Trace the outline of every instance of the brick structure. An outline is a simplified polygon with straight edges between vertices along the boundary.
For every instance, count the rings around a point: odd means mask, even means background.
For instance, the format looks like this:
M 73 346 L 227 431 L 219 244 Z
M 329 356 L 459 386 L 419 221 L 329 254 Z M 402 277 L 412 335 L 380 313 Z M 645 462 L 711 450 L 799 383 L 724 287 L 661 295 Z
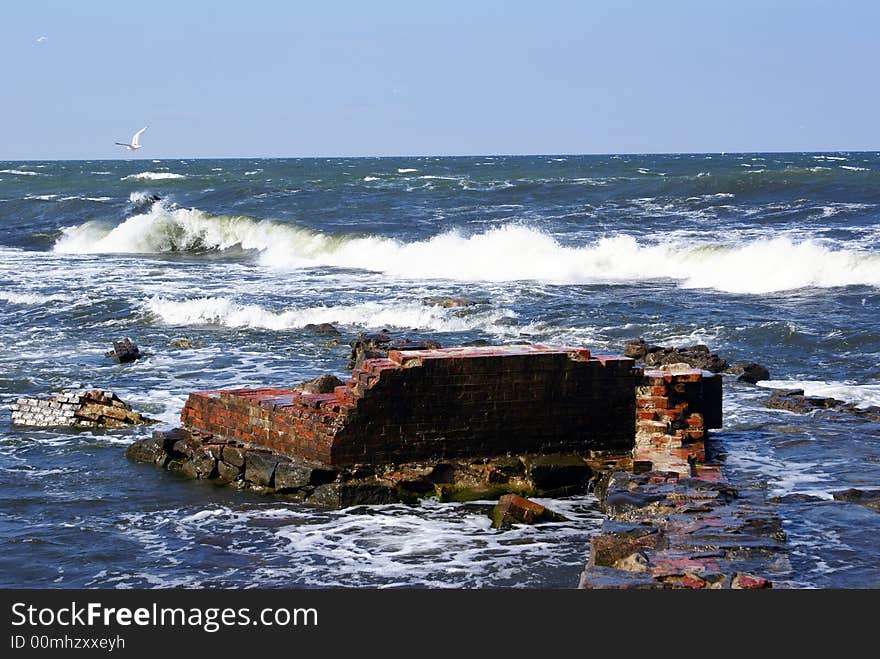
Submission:
M 644 371 L 641 383 L 636 389 L 636 434 L 633 458 L 642 469 L 672 471 L 688 476 L 695 475 L 697 471 L 712 472 L 718 468 L 705 465 L 705 441 L 708 429 L 721 427 L 722 417 L 721 375 L 680 365 Z
M 131 424 L 153 423 L 153 421 L 133 411 L 130 406 L 118 398 L 113 392 L 97 390 L 83 390 L 85 391 L 63 393 L 46 399 L 32 398 L 18 398 L 11 407 L 11 419 L 13 424 L 25 426 L 50 428 L 57 427 L 119 427 Z
M 368 359 L 351 374 L 353 378 L 330 394 L 309 394 L 294 390 L 267 388 L 191 393 L 180 418 L 186 428 L 270 449 L 280 454 L 335 465 L 362 463 L 380 464 L 476 456 L 535 453 L 584 453 L 594 450 L 628 450 L 633 447 L 636 386 L 641 376 L 632 359 L 614 356 L 593 356 L 585 349 L 534 345 L 406 351 L 391 350 L 387 359 Z

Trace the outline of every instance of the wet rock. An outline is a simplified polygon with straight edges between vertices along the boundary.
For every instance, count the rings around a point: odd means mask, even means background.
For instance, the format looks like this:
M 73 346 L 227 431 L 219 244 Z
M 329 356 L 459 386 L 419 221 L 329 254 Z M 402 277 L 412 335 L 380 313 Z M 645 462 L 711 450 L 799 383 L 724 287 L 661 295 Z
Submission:
M 697 368 L 715 373 L 723 372 L 728 368 L 729 364 L 726 360 L 711 352 L 707 346 L 700 344 L 678 348 L 653 345 L 640 338 L 628 340 L 624 347 L 624 355 L 634 359 L 640 364 L 650 367 L 658 367 L 676 364 L 686 364 L 692 368 Z
M 272 485 L 276 466 L 281 460 L 279 457 L 267 452 L 251 450 L 246 452 L 245 461 L 245 480 L 253 484 L 267 487 Z
M 477 300 L 461 297 L 431 297 L 422 299 L 423 305 L 440 307 L 445 308 L 450 308 L 474 306 L 484 304 L 488 304 L 488 300 Z
M 786 504 L 805 503 L 823 501 L 824 498 L 812 495 L 800 493 L 793 493 L 781 496 L 773 497 L 768 499 L 771 503 Z
M 489 341 L 485 339 L 477 339 L 470 341 L 460 344 L 464 347 L 481 347 L 490 345 Z
M 105 357 L 111 358 L 118 363 L 125 363 L 132 362 L 143 356 L 137 345 L 132 342 L 128 337 L 120 340 L 112 342 L 113 349 L 105 354 Z
M 225 446 L 222 450 L 222 460 L 236 467 L 243 468 L 245 463 L 245 452 L 242 448 L 229 446 Z
M 341 336 L 341 332 L 336 327 L 330 323 L 322 323 L 318 324 L 308 324 L 303 327 L 304 330 L 318 335 L 327 336 Z
M 516 523 L 529 524 L 535 524 L 543 522 L 567 521 L 565 517 L 533 501 L 514 494 L 506 494 L 500 498 L 499 502 L 493 509 L 491 515 L 493 521 L 491 527 L 500 529 L 507 528 Z
M 663 494 L 644 492 L 617 491 L 610 491 L 605 498 L 604 504 L 605 510 L 607 515 L 612 518 L 620 516 L 628 512 L 645 508 L 653 503 L 662 501 L 666 498 Z
M 126 450 L 126 457 L 133 461 L 145 463 L 156 464 L 166 456 L 163 439 L 154 437 L 149 438 L 132 443 Z
M 333 508 L 345 508 L 357 505 L 396 503 L 400 500 L 395 488 L 385 484 L 351 482 L 339 483 L 334 482 L 318 486 L 307 500 L 310 503 Z
M 584 461 L 577 456 L 567 455 L 549 455 L 534 457 L 529 463 L 528 474 L 536 489 L 546 492 L 562 491 L 573 494 L 577 492 L 585 491 L 592 475 L 592 470 Z
M 331 374 L 323 374 L 311 380 L 302 383 L 296 386 L 296 389 L 300 390 L 306 393 L 315 394 L 325 394 L 332 393 L 336 387 L 345 385 L 343 381 L 337 377 Z
M 338 475 L 338 471 L 327 467 L 296 462 L 282 462 L 276 466 L 274 485 L 278 490 L 291 489 L 297 489 L 309 486 L 321 485 L 335 481 Z
M 805 396 L 803 389 L 773 389 L 770 396 L 765 403 L 768 408 L 785 410 L 800 414 L 807 414 L 819 410 L 830 410 L 880 422 L 880 407 L 873 406 L 862 408 L 850 403 L 830 397 L 810 396 Z
M 880 489 L 873 489 L 863 490 L 855 488 L 851 488 L 846 490 L 831 492 L 834 500 L 852 503 L 864 506 L 876 511 L 880 512 Z
M 376 334 L 360 334 L 350 345 L 352 349 L 347 367 L 352 370 L 359 368 L 365 359 L 387 358 L 389 350 L 427 350 L 438 349 L 442 346 L 434 341 L 427 340 L 423 341 L 406 338 L 394 338 L 385 332 Z
M 217 472 L 216 481 L 221 484 L 227 484 L 239 480 L 242 476 L 242 467 L 230 464 L 222 460 L 217 462 Z
M 748 574 L 741 573 L 734 575 L 731 584 L 731 589 L 765 589 L 772 588 L 772 583 L 767 579 L 759 576 Z
M 615 567 L 619 562 L 635 553 L 641 553 L 647 549 L 662 549 L 666 547 L 666 538 L 662 529 L 649 525 L 634 525 L 629 527 L 619 525 L 614 531 L 592 536 L 590 544 L 590 552 L 589 565 Z
M 760 381 L 765 381 L 770 379 L 770 372 L 768 368 L 758 363 L 751 362 L 742 364 L 735 365 L 735 368 L 731 368 L 730 372 L 734 373 L 739 372 L 737 380 L 755 384 Z
M 180 349 L 192 349 L 198 347 L 204 346 L 204 340 L 192 340 L 188 338 L 180 338 L 176 338 L 169 342 L 168 347 Z

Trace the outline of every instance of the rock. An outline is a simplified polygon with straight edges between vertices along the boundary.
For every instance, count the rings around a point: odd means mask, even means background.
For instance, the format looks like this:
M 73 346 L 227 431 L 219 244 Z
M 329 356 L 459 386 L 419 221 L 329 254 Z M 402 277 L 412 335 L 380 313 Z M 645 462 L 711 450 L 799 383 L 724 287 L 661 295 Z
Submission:
M 729 363 L 718 355 L 711 352 L 707 346 L 700 344 L 678 348 L 658 346 L 648 343 L 641 338 L 627 340 L 623 351 L 625 356 L 635 359 L 639 364 L 651 367 L 659 367 L 674 364 L 686 364 L 691 368 L 696 368 L 716 373 L 724 371 L 729 367 Z
M 338 483 L 334 482 L 318 486 L 307 500 L 310 503 L 333 508 L 345 508 L 356 505 L 396 503 L 400 500 L 395 489 L 390 486 L 381 484 L 352 482 Z
M 186 338 L 177 338 L 168 343 L 168 347 L 182 349 L 190 349 L 203 346 L 205 341 L 199 340 L 193 340 Z
M 154 436 L 144 440 L 136 441 L 129 446 L 126 451 L 126 457 L 131 460 L 138 462 L 154 464 L 158 463 L 166 454 L 163 440 Z
M 534 524 L 545 522 L 567 521 L 565 517 L 537 503 L 514 494 L 505 494 L 499 499 L 499 503 L 493 508 L 491 515 L 493 521 L 491 527 L 500 529 L 509 528 L 513 523 Z
M 231 483 L 241 478 L 242 474 L 242 470 L 241 466 L 232 465 L 222 460 L 217 462 L 217 475 L 216 479 L 218 483 L 225 484 Z
M 295 388 L 309 394 L 324 394 L 333 393 L 334 389 L 339 386 L 343 386 L 344 382 L 336 376 L 329 374 L 324 374 L 313 379 L 299 384 Z
M 655 502 L 663 501 L 666 497 L 661 494 L 654 494 L 639 492 L 634 492 L 615 490 L 617 491 L 610 491 L 605 498 L 604 503 L 605 510 L 607 515 L 612 518 L 617 517 L 631 511 L 644 508 Z
M 336 327 L 330 323 L 322 323 L 318 324 L 308 324 L 303 327 L 303 330 L 319 335 L 326 336 L 340 336 L 341 332 Z
M 772 588 L 772 584 L 768 579 L 758 576 L 743 573 L 739 573 L 733 576 L 731 584 L 731 589 L 765 589 Z
M 420 341 L 407 338 L 392 338 L 388 333 L 380 333 L 376 334 L 361 334 L 350 344 L 352 351 L 349 359 L 348 368 L 352 370 L 360 367 L 364 360 L 378 358 L 387 358 L 389 350 L 425 350 L 440 349 L 440 344 L 434 341 Z
M 760 381 L 770 380 L 770 372 L 765 366 L 755 363 L 747 363 L 742 365 L 742 371 L 737 380 L 755 384 Z
M 245 463 L 245 451 L 241 448 L 229 446 L 225 446 L 222 450 L 222 460 L 236 467 L 243 468 Z
M 641 338 L 628 341 L 624 346 L 624 356 L 638 360 L 644 358 L 648 353 L 649 345 Z
M 298 462 L 279 462 L 275 470 L 275 480 L 274 485 L 278 490 L 291 489 L 297 489 L 309 486 L 316 486 L 331 483 L 336 480 L 338 473 L 335 469 L 321 465 L 311 465 Z
M 846 490 L 831 492 L 834 500 L 852 503 L 864 506 L 876 511 L 880 512 L 880 489 L 861 490 L 856 488 L 851 488 Z
M 622 561 L 636 553 L 643 553 L 646 549 L 655 550 L 665 548 L 667 544 L 667 539 L 663 530 L 652 525 L 646 524 L 624 525 L 611 523 L 609 532 L 592 536 L 590 540 L 590 550 L 589 565 L 615 567 Z
M 118 341 L 112 341 L 113 349 L 105 354 L 106 357 L 111 358 L 118 363 L 123 363 L 132 362 L 143 356 L 137 345 L 132 342 L 129 338 L 125 338 Z
M 800 493 L 793 493 L 781 496 L 773 497 L 767 499 L 772 503 L 782 504 L 805 503 L 823 501 L 824 499 L 820 497 L 812 495 Z
M 649 569 L 649 559 L 643 552 L 635 552 L 627 556 L 618 560 L 611 566 L 616 569 L 631 572 L 647 572 Z
M 246 452 L 245 461 L 245 480 L 253 484 L 263 486 L 272 486 L 275 469 L 281 458 L 270 453 L 256 450 L 250 450 Z
M 485 300 L 476 300 L 460 297 L 432 297 L 430 298 L 424 298 L 422 301 L 423 305 L 447 308 L 463 307 L 474 306 L 489 303 Z

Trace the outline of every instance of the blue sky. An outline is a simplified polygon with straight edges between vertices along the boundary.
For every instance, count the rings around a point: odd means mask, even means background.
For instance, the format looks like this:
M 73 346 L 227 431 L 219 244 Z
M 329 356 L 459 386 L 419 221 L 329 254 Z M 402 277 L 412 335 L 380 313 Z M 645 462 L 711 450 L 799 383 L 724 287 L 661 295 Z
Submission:
M 880 1 L 797 1 L 557 1 L 333 2 L 129 2 L 9 0 L 0 4 L 0 54 L 3 64 L 3 97 L 0 106 L 0 159 L 129 157 L 113 141 L 125 141 L 142 125 L 149 124 L 136 158 L 178 157 L 558 153 L 615 153 L 723 151 L 877 150 L 880 89 L 878 81 Z

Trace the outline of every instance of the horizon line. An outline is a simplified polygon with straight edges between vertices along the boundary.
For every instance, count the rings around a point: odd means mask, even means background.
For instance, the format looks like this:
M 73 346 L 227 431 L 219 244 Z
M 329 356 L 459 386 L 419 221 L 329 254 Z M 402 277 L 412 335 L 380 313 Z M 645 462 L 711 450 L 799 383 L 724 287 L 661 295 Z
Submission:
M 0 162 L 75 162 L 79 161 L 124 162 L 134 162 L 156 160 L 310 160 L 343 159 L 347 160 L 362 159 L 436 158 L 483 158 L 506 157 L 627 157 L 642 156 L 745 155 L 764 154 L 768 155 L 785 154 L 855 154 L 880 153 L 880 149 L 834 149 L 828 150 L 714 151 L 669 151 L 569 153 L 561 152 L 459 154 L 413 154 L 365 155 L 255 156 L 163 156 L 151 158 L 147 156 L 134 158 L 26 158 L 0 159 Z

